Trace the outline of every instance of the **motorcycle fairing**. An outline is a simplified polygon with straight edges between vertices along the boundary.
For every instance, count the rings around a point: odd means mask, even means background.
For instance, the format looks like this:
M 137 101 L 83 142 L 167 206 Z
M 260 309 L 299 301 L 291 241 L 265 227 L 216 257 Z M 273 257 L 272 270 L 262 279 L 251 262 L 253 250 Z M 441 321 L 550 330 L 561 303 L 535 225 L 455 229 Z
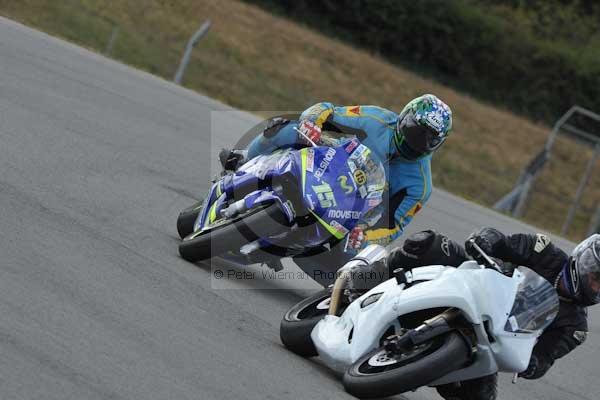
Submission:
M 227 199 L 232 197 L 234 192 L 250 191 L 244 198 L 246 208 L 250 209 L 271 201 L 278 202 L 290 222 L 295 218 L 295 209 L 280 191 L 274 191 L 270 186 L 260 190 L 259 182 L 271 182 L 275 178 L 285 175 L 296 179 L 306 207 L 319 223 L 313 226 L 310 234 L 305 234 L 301 244 L 308 247 L 320 245 L 331 235 L 340 240 L 356 225 L 363 214 L 377 206 L 381 202 L 385 181 L 385 172 L 380 162 L 374 158 L 372 152 L 357 140 L 342 140 L 337 147 L 322 147 L 305 148 L 298 151 L 291 149 L 282 149 L 271 154 L 258 156 L 246 163 L 235 173 L 224 177 L 212 186 L 203 209 L 195 223 L 194 230 L 205 229 L 219 217 Z
M 458 268 L 439 266 L 412 269 L 412 280 L 424 282 L 406 288 L 405 284 L 398 284 L 395 279 L 391 279 L 375 287 L 349 305 L 341 316 L 327 316 L 316 325 L 311 334 L 320 357 L 333 369 L 342 371 L 366 353 L 379 347 L 379 340 L 390 326 L 399 327 L 398 316 L 429 308 L 452 307 L 461 310 L 478 332 L 478 339 L 489 347 L 494 354 L 487 354 L 489 368 L 502 371 L 522 371 L 527 367 L 532 349 L 541 331 L 526 334 L 510 332 L 504 330 L 519 284 L 523 281 L 524 275 L 517 270 L 511 279 L 491 269 L 481 269 L 474 261 L 468 261 Z M 379 300 L 362 309 L 362 301 L 375 293 L 383 293 Z M 488 321 L 490 333 L 496 342 L 490 344 L 483 326 L 483 321 Z M 352 331 L 352 341 L 348 340 Z M 484 353 L 477 356 L 485 357 Z
M 301 169 L 301 186 L 304 199 L 309 211 L 321 225 L 331 234 L 338 239 L 342 239 L 363 217 L 366 213 L 381 203 L 383 190 L 385 185 L 385 172 L 380 162 L 368 148 L 360 143 L 357 139 L 340 141 L 341 145 L 336 147 L 321 147 L 305 148 L 293 155 Z

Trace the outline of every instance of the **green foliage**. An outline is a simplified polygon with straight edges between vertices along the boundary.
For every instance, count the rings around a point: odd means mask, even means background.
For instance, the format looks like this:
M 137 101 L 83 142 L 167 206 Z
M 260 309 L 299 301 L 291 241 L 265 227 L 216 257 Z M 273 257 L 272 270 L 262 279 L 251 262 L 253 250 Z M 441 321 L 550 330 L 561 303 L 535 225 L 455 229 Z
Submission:
M 600 19 L 600 6 L 591 1 L 577 0 L 535 0 L 531 1 L 511 0 L 496 1 L 452 0 L 402 0 L 324 0 L 317 2 L 309 0 L 246 0 L 269 7 L 288 16 L 368 49 L 394 62 L 407 64 L 418 70 L 435 74 L 437 78 L 495 103 L 504 105 L 520 113 L 552 122 L 574 104 L 600 111 L 600 97 L 596 91 L 600 86 L 600 35 L 597 29 Z

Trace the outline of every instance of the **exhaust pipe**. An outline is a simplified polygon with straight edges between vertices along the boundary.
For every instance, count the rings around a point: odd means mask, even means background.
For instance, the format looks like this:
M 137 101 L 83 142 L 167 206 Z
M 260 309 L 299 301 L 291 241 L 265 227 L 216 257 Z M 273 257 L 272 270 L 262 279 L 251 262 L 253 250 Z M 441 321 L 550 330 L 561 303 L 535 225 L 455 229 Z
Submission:
M 345 289 L 348 282 L 352 277 L 352 272 L 357 269 L 367 266 L 386 258 L 388 253 L 384 246 L 373 244 L 368 246 L 359 253 L 338 270 L 338 277 L 337 277 L 332 290 L 331 301 L 328 314 L 331 315 L 336 315 L 340 304 L 344 289 Z

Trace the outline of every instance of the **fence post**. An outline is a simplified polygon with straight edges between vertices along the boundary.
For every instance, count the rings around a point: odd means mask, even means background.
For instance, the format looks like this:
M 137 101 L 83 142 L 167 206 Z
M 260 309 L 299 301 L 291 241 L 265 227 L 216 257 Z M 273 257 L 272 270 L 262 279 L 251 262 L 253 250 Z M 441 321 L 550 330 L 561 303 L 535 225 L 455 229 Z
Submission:
M 594 216 L 592 217 L 588 233 L 588 237 L 595 233 L 600 233 L 600 206 L 599 204 L 596 211 Z
M 113 47 L 119 33 L 119 26 L 115 24 L 112 31 L 111 36 L 107 44 L 104 54 L 108 56 L 112 53 Z
M 190 60 L 192 51 L 194 47 L 198 42 L 209 30 L 212 22 L 208 20 L 203 23 L 199 29 L 189 40 L 177 71 L 174 77 L 174 82 L 181 85 L 185 71 Z

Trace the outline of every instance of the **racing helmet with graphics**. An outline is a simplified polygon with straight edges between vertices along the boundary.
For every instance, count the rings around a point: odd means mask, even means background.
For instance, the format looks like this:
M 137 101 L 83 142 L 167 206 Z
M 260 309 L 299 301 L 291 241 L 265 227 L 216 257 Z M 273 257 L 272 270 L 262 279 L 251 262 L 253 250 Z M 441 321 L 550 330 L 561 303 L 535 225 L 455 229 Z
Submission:
M 413 161 L 419 159 L 432 153 L 436 150 L 443 144 L 452 128 L 452 112 L 450 108 L 436 96 L 431 94 L 427 94 L 414 99 L 407 104 L 399 115 L 394 135 L 394 143 L 399 154 L 402 158 Z
M 588 306 L 600 303 L 600 234 L 594 234 L 582 242 L 574 249 L 570 259 L 570 278 L 573 290 L 581 303 L 586 306 Z

